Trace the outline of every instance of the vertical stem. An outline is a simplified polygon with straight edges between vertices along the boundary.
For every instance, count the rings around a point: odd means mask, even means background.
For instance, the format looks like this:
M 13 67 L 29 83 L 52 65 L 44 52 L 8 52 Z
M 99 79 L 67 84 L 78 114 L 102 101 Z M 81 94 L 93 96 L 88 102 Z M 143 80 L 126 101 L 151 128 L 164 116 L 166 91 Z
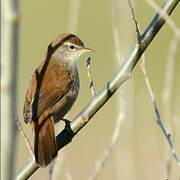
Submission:
M 17 87 L 18 80 L 17 82 L 18 74 L 18 68 L 19 50 L 19 0 L 12 0 L 12 9 L 14 12 L 14 20 L 12 23 L 12 42 L 11 40 L 12 52 L 11 57 L 10 57 L 12 62 L 11 65 L 11 102 L 11 108 L 10 113 L 11 111 L 11 115 L 12 137 L 11 142 L 10 165 L 10 169 L 12 173 L 9 175 L 11 176 L 10 178 L 12 179 L 14 172 L 15 159 L 16 151 L 16 142 L 17 136 L 16 138 L 17 132 L 16 120 L 17 112 Z
M 78 22 L 79 18 L 79 14 L 80 10 L 81 0 L 70 0 L 70 5 L 69 14 L 68 27 L 68 31 L 73 33 L 77 33 Z
M 133 117 L 134 119 L 134 102 L 133 104 L 134 98 L 134 82 L 130 82 L 121 87 L 121 91 L 116 93 L 118 94 L 117 101 L 117 117 L 116 129 L 118 129 L 118 126 L 123 126 L 119 124 L 126 123 L 130 128 L 126 133 L 126 137 L 127 137 L 125 141 L 121 139 L 122 132 L 124 127 L 119 127 L 120 130 L 119 135 L 119 141 L 118 141 L 115 153 L 116 158 L 116 170 L 118 179 L 136 179 L 135 165 L 135 146 L 133 142 L 134 137 L 133 132 L 135 129 L 134 123 Z M 116 60 L 119 65 L 123 63 L 127 55 L 128 49 L 132 40 L 134 39 L 134 27 L 127 26 L 127 21 L 130 21 L 131 13 L 129 10 L 128 3 L 127 1 L 123 1 L 113 0 L 112 3 L 113 7 L 112 22 L 114 38 L 114 45 L 116 56 Z M 122 171 L 124 162 L 128 166 L 128 170 L 124 170 Z M 124 156 L 129 157 L 128 160 L 123 158 Z M 126 18 L 122 17 L 122 13 L 123 13 Z M 123 38 L 127 36 L 129 38 Z
M 17 101 L 17 75 L 18 53 L 18 0 L 10 1 L 12 0 L 3 0 L 2 3 L 2 27 L 1 36 L 2 44 L 1 49 L 2 53 L 1 56 L 2 60 L 1 69 L 2 80 L 1 89 L 2 95 L 1 106 L 1 110 L 2 114 L 1 116 L 2 122 L 1 120 L 2 125 L 1 134 L 3 147 L 2 150 L 2 157 L 3 167 L 2 171 L 3 179 L 12 179 L 14 166 L 14 162 L 16 145 L 16 134 L 15 119 L 17 112 L 16 113 Z

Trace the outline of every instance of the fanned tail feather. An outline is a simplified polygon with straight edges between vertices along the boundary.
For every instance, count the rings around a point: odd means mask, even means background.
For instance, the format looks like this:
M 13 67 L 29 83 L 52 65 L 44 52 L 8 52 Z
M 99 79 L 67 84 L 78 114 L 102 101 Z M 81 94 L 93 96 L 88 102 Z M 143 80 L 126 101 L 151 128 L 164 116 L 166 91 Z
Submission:
M 34 151 L 36 162 L 40 167 L 46 167 L 57 154 L 58 151 L 56 142 L 55 135 L 54 125 L 53 118 L 52 116 L 47 116 L 44 120 L 40 119 L 45 117 L 41 116 L 40 117 L 35 123 L 35 127 L 34 125 L 35 131 L 35 136 Z

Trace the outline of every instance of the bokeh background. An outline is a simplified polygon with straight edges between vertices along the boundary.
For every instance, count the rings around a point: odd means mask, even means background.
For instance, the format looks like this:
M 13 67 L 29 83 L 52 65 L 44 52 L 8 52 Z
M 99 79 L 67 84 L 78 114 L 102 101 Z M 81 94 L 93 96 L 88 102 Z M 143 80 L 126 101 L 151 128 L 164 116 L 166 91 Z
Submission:
M 156 118 L 150 97 L 139 65 L 137 65 L 133 72 L 131 79 L 122 86 L 118 91 L 77 135 L 72 142 L 59 152 L 59 164 L 56 168 L 60 171 L 57 179 L 66 179 L 81 180 L 88 179 L 93 174 L 94 170 L 97 166 L 97 162 L 101 157 L 111 140 L 121 108 L 118 101 L 120 96 L 124 96 L 126 103 L 126 115 L 121 125 L 119 138 L 108 160 L 105 164 L 97 179 L 102 180 L 117 179 L 136 180 L 164 180 L 166 177 L 167 158 L 172 164 L 171 179 L 176 180 L 180 178 L 180 170 L 171 155 L 169 147 L 160 129 L 156 123 Z M 22 116 L 22 112 L 25 94 L 30 79 L 33 71 L 43 59 L 45 51 L 50 41 L 62 32 L 74 32 L 84 41 L 85 45 L 95 50 L 91 56 L 92 60 L 91 70 L 96 90 L 98 92 L 112 76 L 119 64 L 116 58 L 114 31 L 115 27 L 118 33 L 119 50 L 122 57 L 127 57 L 136 41 L 136 34 L 129 7 L 126 1 L 104 0 L 94 1 L 60 0 L 62 1 L 54 0 L 24 1 L 20 0 L 19 60 L 18 65 L 18 115 L 21 122 L 22 126 L 33 145 L 33 134 L 31 128 L 24 123 Z M 170 43 L 174 35 L 169 27 L 165 25 L 148 48 L 146 52 L 146 64 L 148 76 L 155 94 L 160 111 L 165 124 L 169 131 L 172 131 L 172 120 L 173 122 L 174 140 L 177 152 L 180 152 L 180 113 L 179 109 L 180 105 L 180 55 L 179 46 L 176 56 L 172 86 L 172 92 L 171 101 L 169 105 L 171 113 L 169 117 L 163 102 L 164 85 L 166 72 L 166 68 Z M 71 119 L 88 103 L 91 97 L 86 67 L 86 60 L 88 56 L 84 55 L 77 63 L 80 76 L 81 85 L 78 99 L 67 117 Z M 135 7 L 135 12 L 142 32 L 149 23 L 155 12 L 146 1 L 140 0 L 133 3 Z M 29 153 L 22 136 L 18 133 L 18 139 L 17 143 L 15 172 L 17 172 L 30 157 Z M 29 178 L 33 180 L 40 179 L 48 180 L 48 168 L 44 169 L 40 169 Z M 179 28 L 180 7 L 177 7 L 171 17 Z M 160 5 L 163 1 L 156 1 Z

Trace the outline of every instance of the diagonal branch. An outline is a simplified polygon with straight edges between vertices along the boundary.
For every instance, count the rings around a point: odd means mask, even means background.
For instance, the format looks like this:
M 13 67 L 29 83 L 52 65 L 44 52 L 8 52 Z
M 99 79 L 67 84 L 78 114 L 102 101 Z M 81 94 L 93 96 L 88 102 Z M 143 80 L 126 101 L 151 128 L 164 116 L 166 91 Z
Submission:
M 142 33 L 140 44 L 136 43 L 132 51 L 129 56 L 125 61 L 118 69 L 116 73 L 114 75 L 111 80 L 108 81 L 102 90 L 93 97 L 89 103 L 72 121 L 67 127 L 58 134 L 57 139 L 58 148 L 60 149 L 67 145 L 67 144 L 71 142 L 76 133 L 78 133 L 94 115 L 110 98 L 116 91 L 120 86 L 121 84 L 130 78 L 133 70 L 140 58 L 143 53 L 157 34 L 165 22 L 165 19 L 158 13 L 157 13 L 143 34 Z M 28 162 L 27 163 L 20 171 L 15 178 L 16 179 L 26 179 L 30 177 L 39 167 L 35 163 L 34 159 L 33 159 Z M 170 15 L 179 2 L 180 0 L 167 0 L 163 6 L 161 7 L 166 13 Z
M 158 12 L 162 15 L 161 16 L 165 17 L 163 18 L 166 19 L 167 24 L 170 28 L 171 30 L 174 34 L 178 40 L 179 42 L 180 40 L 180 29 L 176 26 L 175 22 L 171 19 L 165 11 L 161 10 Z M 156 11 L 160 8 L 159 7 L 154 0 L 146 0 L 149 5 Z

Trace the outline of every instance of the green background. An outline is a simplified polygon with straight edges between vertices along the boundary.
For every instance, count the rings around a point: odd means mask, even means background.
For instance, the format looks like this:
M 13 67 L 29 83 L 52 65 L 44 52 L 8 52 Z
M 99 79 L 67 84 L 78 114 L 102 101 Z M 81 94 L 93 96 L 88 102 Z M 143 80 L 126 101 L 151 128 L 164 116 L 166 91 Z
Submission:
M 128 113 L 122 125 L 119 138 L 110 158 L 99 175 L 99 179 L 106 180 L 110 179 L 143 180 L 165 179 L 165 157 L 171 157 L 168 144 L 165 139 L 155 121 L 156 119 L 150 97 L 139 65 L 137 65 L 130 80 L 125 83 L 126 93 L 126 99 L 128 106 Z M 63 0 L 40 0 L 38 1 L 20 1 L 20 57 L 18 67 L 18 114 L 22 123 L 23 128 L 33 145 L 33 135 L 31 127 L 23 122 L 22 112 L 25 94 L 30 79 L 33 71 L 43 59 L 46 48 L 51 40 L 62 32 L 68 32 L 69 10 L 71 1 Z M 97 161 L 101 156 L 111 139 L 112 134 L 116 124 L 117 115 L 121 107 L 118 106 L 118 99 L 121 89 L 113 96 L 93 118 L 91 122 L 82 129 L 69 145 L 59 152 L 59 158 L 61 158 L 62 166 L 59 166 L 60 176 L 61 179 L 68 179 L 69 175 L 74 180 L 88 179 L 94 170 Z M 115 57 L 113 33 L 112 4 L 116 1 L 101 0 L 97 1 L 81 1 L 77 29 L 76 33 L 87 46 L 95 50 L 92 54 L 92 64 L 91 68 L 96 90 L 100 90 L 116 70 L 118 66 Z M 168 119 L 163 105 L 162 99 L 166 69 L 166 65 L 169 48 L 169 44 L 174 35 L 169 27 L 165 25 L 149 47 L 146 52 L 146 60 L 147 72 L 166 126 L 170 127 L 170 121 L 173 119 Z M 115 23 L 118 28 L 120 38 L 121 50 L 124 57 L 129 54 L 135 42 L 135 29 L 130 14 L 128 5 L 124 2 L 118 2 L 117 7 L 117 11 Z M 180 154 L 180 113 L 179 109 L 180 105 L 180 52 L 178 46 L 178 52 L 176 56 L 174 75 L 171 107 L 173 116 L 178 117 L 174 123 L 176 149 Z M 76 102 L 68 116 L 71 120 L 89 101 L 91 96 L 86 68 L 86 60 L 88 56 L 84 54 L 77 63 L 80 76 L 81 85 L 79 95 Z M 135 9 L 138 21 L 142 31 L 146 28 L 155 13 L 153 9 L 145 1 L 141 0 L 136 2 Z M 18 133 L 18 143 L 16 163 L 16 173 L 30 157 L 30 156 L 22 136 Z M 30 179 L 48 179 L 48 168 L 44 169 L 39 169 Z M 172 158 L 172 179 L 175 180 L 180 177 L 180 171 Z M 180 26 L 180 9 L 178 6 L 171 16 L 177 26 Z M 159 5 L 163 2 L 159 1 Z

